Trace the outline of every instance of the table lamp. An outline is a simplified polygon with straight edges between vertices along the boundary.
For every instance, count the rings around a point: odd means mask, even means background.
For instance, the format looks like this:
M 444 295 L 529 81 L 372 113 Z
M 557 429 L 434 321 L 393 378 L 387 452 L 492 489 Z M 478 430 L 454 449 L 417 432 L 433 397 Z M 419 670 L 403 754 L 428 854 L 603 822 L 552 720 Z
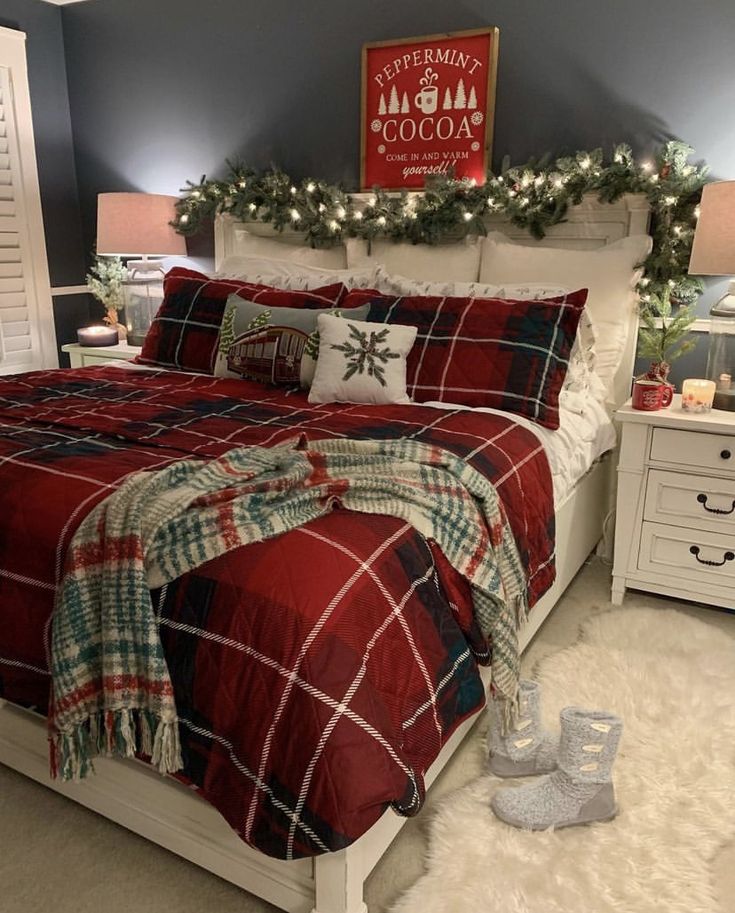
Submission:
M 128 342 L 132 345 L 141 345 L 163 298 L 163 270 L 161 260 L 152 258 L 164 256 L 186 256 L 186 243 L 184 237 L 178 234 L 169 223 L 174 219 L 176 196 L 140 193 L 103 193 L 98 195 L 97 238 L 97 254 L 123 257 L 142 257 L 126 262 L 130 277 L 123 284 L 125 317 L 128 333 Z
M 710 183 L 704 187 L 688 272 L 694 275 L 735 275 L 735 180 Z M 710 326 L 708 359 L 706 376 L 716 384 L 714 407 L 735 412 L 735 306 L 735 281 L 730 281 L 728 291 L 710 310 Z

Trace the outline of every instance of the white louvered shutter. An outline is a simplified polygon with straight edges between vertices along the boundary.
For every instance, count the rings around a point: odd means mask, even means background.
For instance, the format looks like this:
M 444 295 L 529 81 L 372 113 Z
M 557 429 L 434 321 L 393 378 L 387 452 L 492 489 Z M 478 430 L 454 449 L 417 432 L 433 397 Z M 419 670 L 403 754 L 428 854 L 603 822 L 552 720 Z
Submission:
M 19 33 L 0 28 L 0 374 L 4 375 L 57 366 L 57 360 L 52 310 L 41 213 L 25 66 L 25 48 Z

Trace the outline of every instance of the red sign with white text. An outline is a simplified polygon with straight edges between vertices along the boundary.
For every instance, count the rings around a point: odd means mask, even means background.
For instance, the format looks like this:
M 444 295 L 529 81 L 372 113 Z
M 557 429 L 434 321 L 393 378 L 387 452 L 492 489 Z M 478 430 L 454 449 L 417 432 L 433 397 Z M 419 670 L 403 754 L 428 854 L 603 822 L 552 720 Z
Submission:
M 361 184 L 365 190 L 377 185 L 388 189 L 422 188 L 430 175 L 452 174 L 484 182 L 491 149 L 497 64 L 498 28 L 487 29 L 372 44 L 363 46 L 362 95 L 362 147 Z

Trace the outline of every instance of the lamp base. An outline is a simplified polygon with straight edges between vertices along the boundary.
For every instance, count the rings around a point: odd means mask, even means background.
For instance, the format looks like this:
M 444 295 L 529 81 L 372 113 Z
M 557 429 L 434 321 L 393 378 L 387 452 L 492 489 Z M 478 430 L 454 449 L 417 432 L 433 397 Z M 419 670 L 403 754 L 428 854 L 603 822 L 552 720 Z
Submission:
M 735 412 L 735 391 L 732 392 L 718 391 L 714 394 L 713 408 L 722 410 Z

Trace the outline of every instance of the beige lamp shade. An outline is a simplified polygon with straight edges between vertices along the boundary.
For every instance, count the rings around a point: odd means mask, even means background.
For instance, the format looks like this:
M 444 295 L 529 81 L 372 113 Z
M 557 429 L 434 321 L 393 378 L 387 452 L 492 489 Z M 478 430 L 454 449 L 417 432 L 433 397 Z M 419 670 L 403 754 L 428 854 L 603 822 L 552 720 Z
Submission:
M 689 273 L 696 275 L 735 275 L 735 181 L 725 181 L 708 184 L 704 187 L 700 207 L 700 213 L 695 233 L 689 268 Z
M 147 256 L 186 255 L 186 243 L 184 237 L 176 233 L 169 223 L 174 219 L 177 198 L 173 196 L 141 193 L 103 193 L 98 195 L 97 238 L 97 253 L 103 255 L 132 256 Z

